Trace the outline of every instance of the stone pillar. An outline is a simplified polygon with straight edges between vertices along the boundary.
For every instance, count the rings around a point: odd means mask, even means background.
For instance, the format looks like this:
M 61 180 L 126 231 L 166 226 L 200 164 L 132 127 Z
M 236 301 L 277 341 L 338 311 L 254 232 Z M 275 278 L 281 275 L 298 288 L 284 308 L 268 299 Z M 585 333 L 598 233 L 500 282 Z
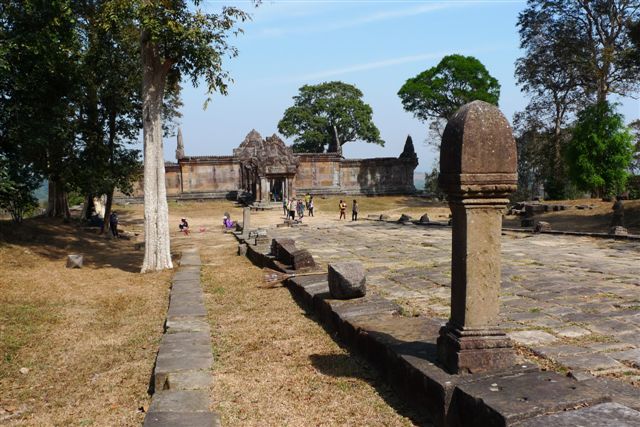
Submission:
M 447 193 L 452 215 L 452 249 L 451 316 L 447 324 L 441 328 L 437 344 L 439 361 L 452 373 L 474 373 L 494 370 L 512 366 L 516 361 L 511 342 L 502 330 L 496 327 L 499 311 L 498 303 L 501 277 L 500 256 L 502 212 L 508 202 L 507 196 L 517 188 L 517 157 L 515 141 L 509 123 L 497 107 L 481 101 L 474 101 L 462 107 L 447 124 L 441 144 L 439 185 Z
M 250 207 L 244 207 L 243 210 L 243 222 L 242 235 L 245 239 L 248 238 L 250 226 Z

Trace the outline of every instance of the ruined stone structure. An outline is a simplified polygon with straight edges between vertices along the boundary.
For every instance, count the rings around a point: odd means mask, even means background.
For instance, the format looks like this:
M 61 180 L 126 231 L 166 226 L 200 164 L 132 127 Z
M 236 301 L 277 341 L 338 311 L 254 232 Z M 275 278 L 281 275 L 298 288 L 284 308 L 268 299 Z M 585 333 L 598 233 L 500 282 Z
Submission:
M 264 139 L 257 131 L 252 130 L 230 156 L 186 156 L 181 132 L 179 130 L 176 153 L 177 163 L 166 163 L 166 180 L 168 198 L 181 199 L 234 198 L 244 195 L 259 201 L 282 200 L 283 196 L 287 197 L 308 192 L 314 194 L 414 194 L 413 173 L 418 161 L 411 138 L 407 138 L 403 151 L 398 158 L 345 159 L 339 150 L 326 153 L 295 153 L 276 135 Z M 135 191 L 134 198 L 142 198 L 141 187 Z

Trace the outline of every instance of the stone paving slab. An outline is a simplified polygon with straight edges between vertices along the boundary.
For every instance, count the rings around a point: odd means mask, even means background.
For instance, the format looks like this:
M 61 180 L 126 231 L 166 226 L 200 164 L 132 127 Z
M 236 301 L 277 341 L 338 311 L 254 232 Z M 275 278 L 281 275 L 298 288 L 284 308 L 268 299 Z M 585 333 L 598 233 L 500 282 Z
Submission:
M 166 391 L 160 391 L 155 393 L 151 404 L 148 413 L 159 412 L 177 412 L 181 413 L 198 412 L 209 412 L 210 399 L 208 391 L 194 390 L 168 390 Z
M 220 427 L 220 421 L 218 416 L 214 413 L 200 412 L 190 413 L 168 412 L 153 412 L 146 415 L 144 422 L 143 427 Z
M 604 403 L 594 406 L 560 413 L 542 416 L 527 420 L 519 424 L 518 427 L 546 427 L 550 426 L 559 427 L 604 427 L 608 426 L 613 427 L 636 427 L 640 425 L 640 412 L 634 410 L 623 405 L 615 403 Z
M 219 426 L 219 418 L 209 410 L 211 387 L 212 383 L 211 368 L 213 364 L 213 355 L 211 345 L 210 327 L 205 318 L 207 314 L 200 284 L 200 259 L 197 250 L 183 253 L 180 271 L 175 273 L 171 290 L 169 307 L 165 324 L 165 332 L 160 343 L 153 376 L 154 393 L 148 413 L 145 417 L 144 426 Z
M 452 425 L 505 426 L 512 425 L 516 422 L 538 415 L 570 409 L 581 406 L 590 405 L 608 401 L 609 397 L 600 391 L 553 372 L 530 372 L 513 375 L 496 376 L 477 381 L 459 384 L 456 389 L 452 398 L 451 416 L 457 418 Z
M 567 345 L 581 353 L 603 354 L 605 357 L 563 358 L 573 369 L 585 371 L 604 367 L 611 351 L 640 348 L 640 242 L 594 239 L 590 237 L 540 234 L 502 233 L 502 262 L 501 320 L 503 328 L 523 336 L 531 330 L 531 336 L 541 338 L 525 344 L 537 354 L 558 362 L 557 346 Z M 383 296 L 414 312 L 431 316 L 439 314 L 444 322 L 448 314 L 451 244 L 451 230 L 447 228 L 423 226 L 418 227 L 370 221 L 346 225 L 333 224 L 329 227 L 312 225 L 304 230 L 280 229 L 269 230 L 272 237 L 293 237 L 297 247 L 309 250 L 320 264 L 340 260 L 360 260 L 366 267 L 368 293 Z M 321 285 L 314 285 L 316 293 L 322 293 Z M 629 370 L 636 369 L 626 364 Z

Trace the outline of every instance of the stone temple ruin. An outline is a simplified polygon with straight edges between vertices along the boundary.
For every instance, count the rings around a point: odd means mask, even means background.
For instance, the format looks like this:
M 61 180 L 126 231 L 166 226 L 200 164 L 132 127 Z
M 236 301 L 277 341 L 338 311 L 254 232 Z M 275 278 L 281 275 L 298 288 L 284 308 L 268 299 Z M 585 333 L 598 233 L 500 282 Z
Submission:
M 418 160 L 411 137 L 407 137 L 403 151 L 398 158 L 345 159 L 335 146 L 326 153 L 294 153 L 276 134 L 264 139 L 257 131 L 252 130 L 230 156 L 186 156 L 181 130 L 177 138 L 176 163 L 166 163 L 165 169 L 166 173 L 167 195 L 170 199 L 206 199 L 246 197 L 258 201 L 278 201 L 285 197 L 294 196 L 298 193 L 327 194 L 370 194 L 374 195 L 389 194 L 410 194 L 416 191 L 413 182 L 413 172 L 418 164 Z M 143 198 L 142 186 L 140 182 L 132 196 L 134 200 Z

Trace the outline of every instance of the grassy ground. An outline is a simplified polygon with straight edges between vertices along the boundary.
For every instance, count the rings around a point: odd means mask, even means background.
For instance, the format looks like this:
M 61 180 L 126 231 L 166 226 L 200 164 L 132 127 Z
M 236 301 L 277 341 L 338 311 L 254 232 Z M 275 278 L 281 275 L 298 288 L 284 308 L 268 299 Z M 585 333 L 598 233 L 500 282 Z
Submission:
M 313 425 L 342 426 L 352 425 L 393 426 L 413 425 L 411 418 L 416 416 L 398 400 L 374 371 L 361 359 L 351 355 L 334 341 L 319 324 L 296 304 L 285 288 L 261 289 L 262 272 L 246 259 L 235 254 L 236 242 L 229 235 L 212 239 L 212 245 L 200 250 L 204 261 L 203 281 L 213 333 L 214 359 L 214 389 L 212 393 L 214 408 L 222 417 L 222 424 L 230 426 L 292 426 Z M 425 426 L 426 420 L 414 419 Z
M 147 389 L 166 311 L 170 273 L 139 275 L 142 253 L 133 249 L 134 241 L 107 239 L 69 224 L 43 219 L 29 220 L 19 228 L 3 222 L 0 229 L 0 385 L 0 425 L 36 426 L 99 425 L 139 425 L 145 415 L 138 409 L 149 405 Z M 83 253 L 85 262 L 84 269 L 65 269 L 65 256 L 70 253 Z

